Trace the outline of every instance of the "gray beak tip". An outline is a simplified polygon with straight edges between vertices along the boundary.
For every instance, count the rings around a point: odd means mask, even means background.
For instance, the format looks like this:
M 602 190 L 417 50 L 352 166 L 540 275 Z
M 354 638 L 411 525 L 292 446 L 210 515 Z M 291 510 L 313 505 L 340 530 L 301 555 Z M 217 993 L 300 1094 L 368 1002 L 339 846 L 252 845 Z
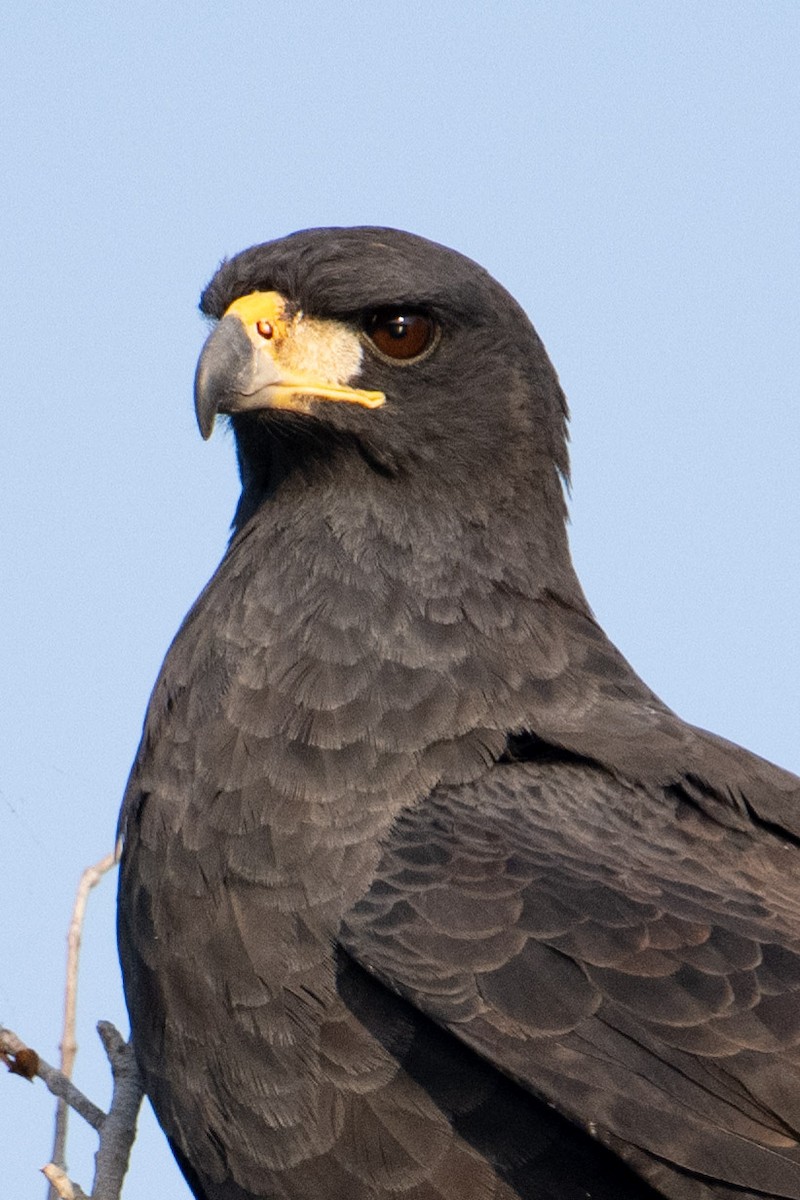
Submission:
M 195 374 L 194 389 L 195 411 L 198 425 L 203 439 L 208 440 L 212 433 L 218 412 L 230 411 L 236 407 L 235 399 L 239 391 L 246 387 L 253 371 L 253 350 L 240 320 L 235 317 L 225 317 L 207 339 L 200 356 Z

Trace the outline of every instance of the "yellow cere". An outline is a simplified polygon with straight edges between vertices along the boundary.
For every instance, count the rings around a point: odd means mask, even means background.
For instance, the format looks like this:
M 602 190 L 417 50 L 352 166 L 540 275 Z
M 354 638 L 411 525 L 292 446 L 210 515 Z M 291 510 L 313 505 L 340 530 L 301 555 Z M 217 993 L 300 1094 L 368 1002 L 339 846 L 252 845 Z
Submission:
M 274 326 L 279 337 L 285 335 L 288 323 L 284 319 L 286 300 L 277 292 L 253 292 L 234 301 L 225 312 L 225 316 L 233 315 L 239 318 L 247 328 L 265 320 Z

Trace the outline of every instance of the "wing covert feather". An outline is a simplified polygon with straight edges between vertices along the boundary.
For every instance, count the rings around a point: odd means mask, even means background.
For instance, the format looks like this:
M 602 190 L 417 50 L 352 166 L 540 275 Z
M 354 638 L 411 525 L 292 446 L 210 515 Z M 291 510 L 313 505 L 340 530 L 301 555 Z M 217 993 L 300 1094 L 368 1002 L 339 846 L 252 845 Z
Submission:
M 716 823 L 684 799 L 627 786 L 591 763 L 503 764 L 474 785 L 438 789 L 424 806 L 402 814 L 388 840 L 375 884 L 348 916 L 342 941 L 357 960 L 508 1074 L 590 1129 L 627 1147 L 627 1155 L 655 1181 L 655 1158 L 666 1164 L 665 1193 L 685 1196 L 687 1172 L 727 1182 L 754 1195 L 800 1196 L 800 902 L 800 849 L 762 830 L 745 834 Z M 669 1187 L 670 1166 L 681 1173 L 681 1188 Z

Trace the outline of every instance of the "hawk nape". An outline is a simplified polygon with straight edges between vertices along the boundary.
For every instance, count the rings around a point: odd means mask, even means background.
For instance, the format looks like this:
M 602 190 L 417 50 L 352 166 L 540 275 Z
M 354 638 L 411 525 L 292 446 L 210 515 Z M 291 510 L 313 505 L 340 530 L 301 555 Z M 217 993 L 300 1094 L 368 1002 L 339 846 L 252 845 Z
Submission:
M 800 1196 L 800 779 L 680 720 L 641 681 L 596 624 L 571 565 L 565 532 L 566 404 L 553 368 L 523 311 L 483 269 L 453 251 L 393 229 L 315 229 L 250 249 L 223 264 L 202 297 L 202 310 L 216 320 L 195 377 L 198 423 L 207 437 L 219 412 L 233 425 L 243 485 L 229 551 L 177 634 L 156 684 L 124 803 L 118 936 L 136 1051 L 152 1103 L 196 1197 L 206 1200 L 551 1200 Z

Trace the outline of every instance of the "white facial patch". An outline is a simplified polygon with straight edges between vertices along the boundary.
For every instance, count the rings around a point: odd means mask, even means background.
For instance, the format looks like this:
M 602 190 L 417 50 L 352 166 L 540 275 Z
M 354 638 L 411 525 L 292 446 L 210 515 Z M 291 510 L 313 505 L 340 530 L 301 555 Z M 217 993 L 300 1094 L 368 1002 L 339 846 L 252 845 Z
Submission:
M 363 355 L 363 348 L 358 333 L 340 322 L 305 316 L 300 312 L 291 322 L 286 336 L 277 341 L 272 350 L 274 361 L 288 372 L 299 372 L 333 384 L 344 385 L 350 384 L 359 371 Z

